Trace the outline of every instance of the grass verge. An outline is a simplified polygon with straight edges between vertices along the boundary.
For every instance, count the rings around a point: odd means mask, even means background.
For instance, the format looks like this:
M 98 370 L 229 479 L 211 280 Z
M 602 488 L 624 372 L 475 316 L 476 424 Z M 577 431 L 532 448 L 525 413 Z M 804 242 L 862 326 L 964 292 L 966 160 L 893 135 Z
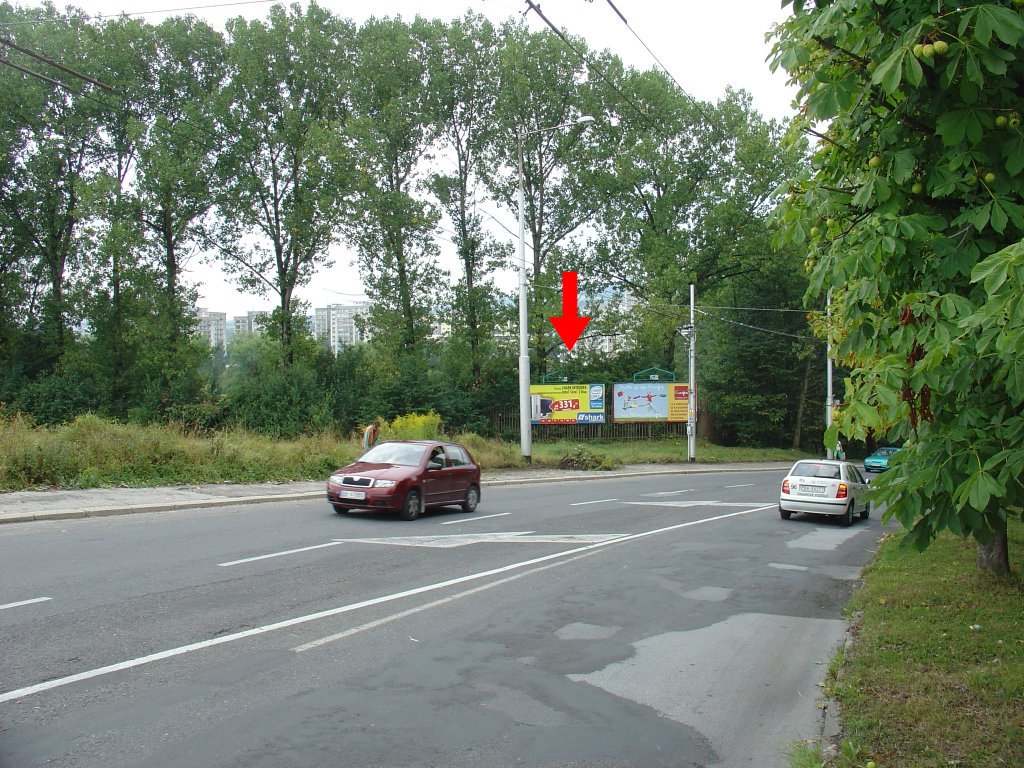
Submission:
M 1024 586 L 1019 575 L 1024 557 L 1024 525 L 1015 517 L 1009 527 L 1011 564 L 1017 575 L 1002 579 L 976 571 L 976 544 L 950 536 L 939 537 L 925 553 L 900 548 L 898 536 L 887 536 L 874 562 L 865 570 L 864 583 L 849 603 L 855 640 L 826 684 L 828 691 L 840 701 L 844 743 L 861 744 L 881 768 L 995 768 L 1003 766 L 1024 767 Z
M 267 482 L 325 478 L 331 471 L 350 462 L 361 453 L 359 436 L 343 437 L 329 433 L 286 440 L 235 430 L 211 434 L 194 434 L 173 426 L 121 424 L 86 414 L 63 426 L 39 427 L 21 415 L 5 416 L 0 410 L 0 491 L 48 487 L 150 486 L 176 484 Z M 534 443 L 534 465 L 542 467 L 557 467 L 564 457 L 585 452 L 590 468 L 613 468 L 625 464 L 686 462 L 686 441 L 666 440 L 584 444 L 584 451 L 575 443 Z M 454 436 L 469 448 L 484 469 L 523 467 L 518 444 L 487 440 L 471 433 Z M 699 462 L 790 460 L 798 457 L 792 451 L 732 449 L 702 444 L 697 452 Z M 418 439 L 433 437 L 440 431 L 440 420 L 433 414 L 400 418 L 385 426 L 385 438 Z

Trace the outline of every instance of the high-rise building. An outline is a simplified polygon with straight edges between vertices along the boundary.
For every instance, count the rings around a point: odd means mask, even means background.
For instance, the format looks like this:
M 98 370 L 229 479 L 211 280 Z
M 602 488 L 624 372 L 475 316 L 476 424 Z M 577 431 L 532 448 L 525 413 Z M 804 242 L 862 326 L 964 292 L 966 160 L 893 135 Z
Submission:
M 366 339 L 357 324 L 357 318 L 366 315 L 370 306 L 370 302 L 357 302 L 350 304 L 332 304 L 322 308 L 316 308 L 314 316 L 314 333 L 317 339 L 322 341 L 331 349 L 334 354 L 338 354 L 342 347 L 351 346 Z
M 206 338 L 211 347 L 226 347 L 227 335 L 227 314 L 222 312 L 211 312 L 204 308 L 196 308 L 197 324 L 197 335 Z
M 256 311 L 248 311 L 246 315 L 238 315 L 233 317 L 233 336 L 241 336 L 249 334 L 262 332 L 264 328 L 264 324 L 263 320 L 270 315 L 270 311 L 262 310 Z

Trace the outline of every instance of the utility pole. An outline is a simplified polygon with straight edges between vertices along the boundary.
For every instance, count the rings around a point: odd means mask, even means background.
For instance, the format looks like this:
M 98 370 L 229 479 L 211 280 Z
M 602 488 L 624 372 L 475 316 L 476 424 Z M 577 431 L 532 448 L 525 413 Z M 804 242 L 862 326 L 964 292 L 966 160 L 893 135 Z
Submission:
M 832 423 L 833 388 L 833 369 L 831 355 L 831 319 L 830 315 L 831 293 L 827 293 L 826 316 L 826 392 L 825 415 L 825 424 L 826 432 L 831 427 Z M 831 444 L 826 444 L 826 458 L 831 459 L 836 458 Z
M 697 425 L 696 420 L 696 340 L 695 317 L 695 285 L 690 283 L 690 338 L 689 351 L 688 430 L 688 462 L 696 462 Z

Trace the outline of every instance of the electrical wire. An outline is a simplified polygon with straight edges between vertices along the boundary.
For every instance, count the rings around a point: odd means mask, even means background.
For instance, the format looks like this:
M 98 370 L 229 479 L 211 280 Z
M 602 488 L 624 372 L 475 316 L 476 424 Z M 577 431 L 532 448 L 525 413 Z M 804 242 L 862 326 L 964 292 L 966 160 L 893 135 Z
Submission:
M 784 336 L 806 341 L 816 341 L 814 337 L 759 327 L 738 321 L 728 319 L 711 314 L 695 307 L 694 312 L 717 321 L 742 327 L 751 330 L 777 335 Z
M 85 15 L 80 17 L 86 20 L 100 20 L 113 18 L 154 15 L 200 10 L 209 10 L 230 7 L 256 5 L 265 5 L 279 0 L 240 0 L 236 2 L 219 3 L 204 5 L 142 11 L 124 11 L 114 14 Z M 0 21 L 0 27 L 7 27 L 44 24 L 59 21 L 65 21 L 65 19 L 47 18 L 42 19 L 11 21 Z

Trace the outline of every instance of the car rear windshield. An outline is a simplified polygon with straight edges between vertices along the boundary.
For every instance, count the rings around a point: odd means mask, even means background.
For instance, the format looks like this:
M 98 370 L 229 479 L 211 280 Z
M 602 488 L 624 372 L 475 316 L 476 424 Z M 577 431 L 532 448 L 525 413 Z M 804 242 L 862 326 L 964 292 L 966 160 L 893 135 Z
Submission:
M 360 461 L 372 463 L 387 464 L 406 466 L 416 466 L 420 464 L 425 450 L 424 446 L 396 443 L 382 443 L 369 451 L 361 457 Z
M 791 472 L 792 476 L 811 477 L 827 479 L 840 479 L 840 469 L 838 465 L 808 462 L 801 462 L 796 465 Z

